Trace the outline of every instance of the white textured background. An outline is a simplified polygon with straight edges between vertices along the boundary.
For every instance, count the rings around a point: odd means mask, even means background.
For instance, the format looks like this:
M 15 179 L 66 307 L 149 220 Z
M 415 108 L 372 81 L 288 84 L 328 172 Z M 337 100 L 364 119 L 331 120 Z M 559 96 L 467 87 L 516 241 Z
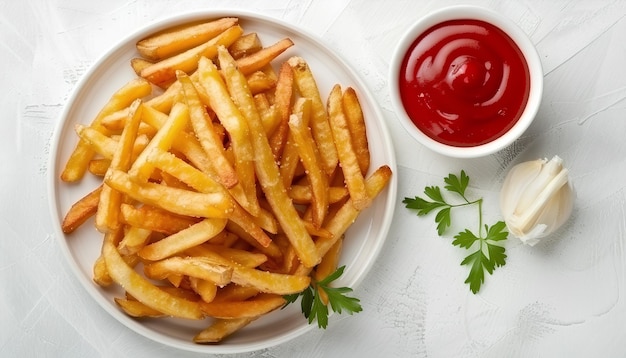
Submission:
M 79 285 L 56 244 L 49 212 L 46 185 L 50 138 L 71 90 L 93 62 L 124 36 L 159 18 L 196 8 L 240 8 L 279 18 L 317 35 L 360 73 L 382 108 L 395 143 L 398 160 L 399 198 L 394 223 L 380 256 L 355 294 L 362 300 L 364 312 L 334 320 L 326 331 L 315 330 L 286 344 L 240 357 L 617 357 L 626 356 L 625 246 L 626 120 L 626 1 L 415 1 L 386 1 L 344 0 L 322 1 L 111 0 L 96 2 L 77 0 L 0 0 L 0 12 L 0 357 L 170 357 L 195 357 L 200 355 L 173 350 L 137 335 L 106 314 Z M 397 39 L 410 23 L 430 10 L 456 3 L 483 5 L 495 9 L 520 25 L 537 46 L 545 71 L 544 100 L 537 119 L 523 138 L 503 152 L 483 159 L 457 160 L 438 156 L 414 144 L 394 118 L 387 88 L 387 68 Z M 487 219 L 498 220 L 497 193 L 506 171 L 517 161 L 560 155 L 568 166 L 578 195 L 572 220 L 550 240 L 530 249 L 511 239 L 507 243 L 508 263 L 488 277 L 479 295 L 473 295 L 463 283 L 467 270 L 459 265 L 463 253 L 444 238 L 437 238 L 433 219 L 419 218 L 402 207 L 401 198 L 420 194 L 426 185 L 439 184 L 446 174 L 466 169 L 471 178 L 472 194 L 485 196 Z

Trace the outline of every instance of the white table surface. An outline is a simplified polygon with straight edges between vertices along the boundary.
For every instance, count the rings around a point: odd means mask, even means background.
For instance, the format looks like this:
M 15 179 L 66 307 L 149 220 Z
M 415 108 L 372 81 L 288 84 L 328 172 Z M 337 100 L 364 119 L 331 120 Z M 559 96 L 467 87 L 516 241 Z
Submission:
M 626 1 L 414 1 L 323 1 L 111 0 L 103 1 L 59 0 L 0 1 L 0 124 L 0 345 L 1 357 L 170 357 L 196 357 L 200 354 L 176 350 L 140 336 L 116 321 L 95 303 L 75 278 L 58 245 L 48 205 L 47 178 L 52 134 L 73 87 L 94 61 L 124 36 L 154 21 L 188 9 L 229 8 L 251 10 L 295 24 L 319 37 L 359 72 L 378 101 L 394 141 L 397 156 L 398 200 L 394 220 L 385 245 L 370 272 L 354 294 L 361 299 L 365 311 L 354 316 L 334 317 L 328 330 L 315 330 L 288 343 L 240 357 L 614 357 L 626 355 L 626 258 L 626 226 L 624 207 L 626 200 Z M 493 8 L 521 26 L 537 46 L 545 71 L 544 100 L 535 122 L 520 140 L 504 151 L 481 159 L 461 160 L 439 156 L 419 146 L 402 129 L 392 112 L 387 85 L 387 69 L 396 40 L 410 23 L 430 10 L 456 3 L 475 4 Z M 499 220 L 498 191 L 507 170 L 518 161 L 556 155 L 563 157 L 577 192 L 574 214 L 565 227 L 548 240 L 532 248 L 510 238 L 506 243 L 508 263 L 486 279 L 483 289 L 474 296 L 463 282 L 468 270 L 459 265 L 463 252 L 452 246 L 450 238 L 437 238 L 433 218 L 419 218 L 402 206 L 402 197 L 420 195 L 425 185 L 438 185 L 447 174 L 465 169 L 471 178 L 471 191 L 486 198 L 485 211 L 488 219 Z

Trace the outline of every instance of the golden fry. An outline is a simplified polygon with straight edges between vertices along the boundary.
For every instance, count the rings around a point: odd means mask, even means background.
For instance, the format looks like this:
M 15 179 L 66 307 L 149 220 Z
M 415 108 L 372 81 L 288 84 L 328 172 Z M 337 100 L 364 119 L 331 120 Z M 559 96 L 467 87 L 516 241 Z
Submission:
M 295 184 L 290 187 L 289 191 L 289 195 L 296 204 L 309 204 L 313 201 L 312 191 L 310 186 L 300 185 Z M 338 187 L 334 186 L 328 188 L 328 200 L 329 204 L 333 204 L 338 202 L 346 198 L 349 194 L 345 187 Z
M 100 158 L 98 159 L 93 159 L 89 162 L 88 169 L 89 173 L 90 173 L 96 176 L 103 177 L 108 169 L 111 161 L 108 159 Z
M 96 213 L 98 206 L 98 202 L 100 197 L 100 193 L 102 189 L 102 185 L 101 185 L 93 191 L 89 193 L 72 205 L 66 214 L 62 223 L 62 231 L 67 234 L 71 233 L 79 227 L 92 216 Z
M 288 124 L 290 114 L 294 95 L 293 86 L 293 72 L 290 65 L 286 62 L 284 62 L 279 71 L 274 100 L 279 119 L 279 125 L 270 138 L 270 145 L 274 154 L 275 158 L 280 158 L 284 146 L 287 140 L 289 127 Z
M 156 61 L 173 56 L 207 42 L 238 23 L 238 18 L 227 17 L 211 21 L 197 24 L 188 25 L 168 30 L 148 37 L 139 41 L 136 45 L 138 52 L 145 58 Z
M 270 64 L 272 60 L 273 60 L 289 48 L 294 45 L 292 40 L 288 38 L 285 38 L 278 41 L 272 45 L 261 49 L 250 55 L 241 58 L 236 61 L 238 67 L 242 74 L 247 75 L 259 70 Z
M 154 64 L 154 62 L 151 62 L 143 58 L 132 58 L 130 62 L 133 69 L 136 75 L 140 76 L 142 71 L 146 68 Z
M 216 343 L 220 342 L 229 336 L 251 323 L 256 318 L 240 318 L 238 319 L 217 319 L 208 327 L 196 335 L 193 339 L 195 343 Z
M 356 92 L 352 87 L 348 87 L 343 93 L 342 102 L 342 107 L 345 114 L 346 121 L 351 135 L 351 139 L 357 158 L 362 175 L 366 175 L 369 169 L 370 161 L 370 155 L 365 122 L 362 110 Z
M 135 226 L 131 226 L 131 227 L 127 229 L 122 239 L 118 245 L 118 251 L 123 255 L 133 255 L 137 253 L 142 247 L 144 247 L 149 240 L 153 232 L 151 230 Z
M 206 219 L 187 228 L 177 232 L 169 236 L 144 247 L 138 253 L 139 256 L 147 260 L 154 261 L 163 259 L 169 257 L 185 250 L 203 243 L 214 237 L 222 231 L 226 224 L 226 219 Z
M 232 56 L 236 59 L 255 53 L 262 49 L 262 44 L 260 39 L 257 33 L 249 33 L 244 35 L 243 35 L 232 44 L 228 49 Z
M 150 317 L 154 318 L 159 317 L 165 317 L 165 314 L 153 308 L 149 307 L 141 302 L 134 300 L 124 299 L 118 298 L 114 298 L 115 303 L 127 314 L 132 317 Z
M 268 313 L 283 306 L 286 301 L 282 296 L 273 294 L 259 294 L 259 295 L 249 300 L 244 301 L 226 302 L 201 302 L 200 305 L 202 312 L 208 316 L 216 318 L 225 319 L 254 318 Z
M 144 266 L 144 271 L 147 277 L 154 279 L 164 279 L 173 274 L 178 274 L 210 281 L 220 286 L 230 283 L 233 271 L 232 267 L 216 264 L 211 261 L 201 257 L 177 257 L 175 256 L 148 264 Z
M 173 234 L 186 228 L 198 222 L 199 219 L 186 216 L 177 215 L 162 209 L 146 205 L 138 207 L 128 204 L 121 204 L 121 220 L 126 224 L 131 226 L 169 235 Z

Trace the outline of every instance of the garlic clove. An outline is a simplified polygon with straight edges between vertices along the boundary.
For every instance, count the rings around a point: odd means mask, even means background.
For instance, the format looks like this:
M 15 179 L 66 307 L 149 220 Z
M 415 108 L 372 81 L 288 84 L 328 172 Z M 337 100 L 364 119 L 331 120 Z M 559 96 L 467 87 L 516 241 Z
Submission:
M 502 213 L 510 233 L 526 244 L 533 246 L 538 243 L 540 239 L 550 234 L 562 226 L 570 216 L 573 209 L 574 193 L 568 178 L 568 170 L 564 168 L 562 159 L 555 155 L 551 160 L 541 159 L 520 163 L 512 168 L 505 179 L 500 194 L 500 204 Z

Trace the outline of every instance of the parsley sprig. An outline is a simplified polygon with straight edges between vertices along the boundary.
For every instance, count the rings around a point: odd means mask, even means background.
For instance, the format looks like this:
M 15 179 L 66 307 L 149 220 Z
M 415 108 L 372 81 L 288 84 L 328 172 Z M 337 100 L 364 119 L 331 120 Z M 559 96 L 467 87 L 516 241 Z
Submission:
M 460 197 L 460 203 L 450 203 L 444 197 L 441 190 L 438 186 L 430 186 L 425 188 L 424 193 L 428 199 L 416 196 L 412 198 L 405 197 L 403 202 L 407 208 L 416 210 L 418 216 L 424 216 L 436 210 L 435 220 L 439 237 L 443 235 L 451 225 L 452 209 L 475 204 L 478 208 L 478 230 L 477 234 L 468 229 L 462 231 L 455 235 L 452 244 L 468 250 L 474 248 L 474 251 L 464 258 L 460 265 L 470 265 L 470 271 L 465 283 L 469 284 L 472 292 L 477 293 L 484 282 L 485 275 L 484 270 L 491 274 L 497 267 L 504 266 L 506 262 L 505 248 L 497 243 L 506 240 L 508 236 L 505 224 L 502 220 L 491 226 L 483 225 L 482 198 L 475 200 L 469 200 L 465 193 L 470 179 L 462 169 L 459 176 L 450 173 L 444 180 L 445 184 L 444 189 Z
M 285 306 L 296 301 L 301 295 L 301 311 L 308 320 L 309 324 L 316 320 L 319 328 L 326 328 L 328 324 L 328 317 L 329 313 L 328 308 L 322 299 L 319 290 L 322 290 L 326 295 L 329 303 L 333 311 L 340 314 L 344 311 L 350 314 L 361 312 L 362 308 L 358 298 L 345 295 L 353 290 L 348 287 L 335 288 L 329 285 L 344 273 L 345 266 L 341 266 L 334 272 L 325 278 L 319 281 L 311 280 L 311 284 L 302 292 L 284 296 L 286 302 Z

